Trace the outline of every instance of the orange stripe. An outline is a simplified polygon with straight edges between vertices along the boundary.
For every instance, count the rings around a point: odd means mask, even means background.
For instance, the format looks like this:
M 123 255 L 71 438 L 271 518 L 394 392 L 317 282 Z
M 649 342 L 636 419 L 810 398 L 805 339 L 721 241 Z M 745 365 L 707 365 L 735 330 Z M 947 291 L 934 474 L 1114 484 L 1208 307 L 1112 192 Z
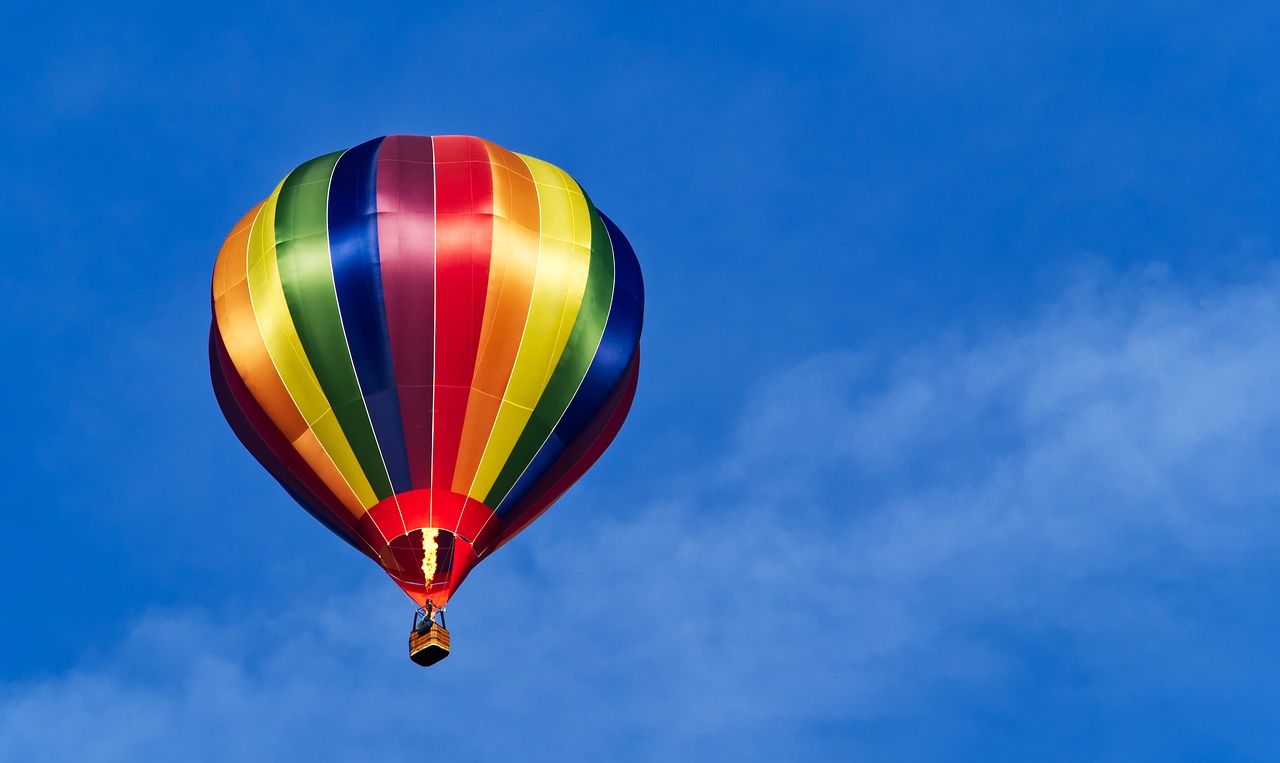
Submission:
M 486 141 L 493 176 L 494 196 L 494 227 L 488 291 L 475 370 L 467 405 L 458 459 L 452 482 L 452 491 L 464 494 L 469 491 L 483 454 L 519 351 L 523 329 L 531 301 L 536 272 L 539 241 L 539 213 L 537 189 L 529 169 L 514 153 Z
M 214 301 L 215 321 L 227 352 L 240 377 L 271 420 L 326 485 L 356 518 L 363 512 L 362 504 L 321 446 L 285 387 L 269 355 L 252 308 L 247 277 L 247 253 L 250 234 L 265 201 L 256 206 L 240 221 L 224 243 L 216 261 L 214 273 Z

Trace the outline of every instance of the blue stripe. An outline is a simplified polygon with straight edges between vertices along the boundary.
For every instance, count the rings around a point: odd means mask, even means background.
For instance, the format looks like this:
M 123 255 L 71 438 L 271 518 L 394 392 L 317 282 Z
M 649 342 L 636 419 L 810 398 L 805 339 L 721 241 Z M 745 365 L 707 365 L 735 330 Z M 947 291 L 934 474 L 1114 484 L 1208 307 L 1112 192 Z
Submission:
M 335 165 L 329 191 L 328 221 L 329 241 L 336 291 L 344 329 L 361 390 L 394 491 L 398 493 L 412 489 L 386 318 L 378 243 L 376 177 L 377 158 L 382 138 L 377 138 L 346 151 Z
M 637 348 L 642 325 L 644 293 L 642 276 L 637 258 L 629 242 L 613 222 L 596 210 L 606 227 L 613 249 L 615 265 L 615 283 L 610 311 L 600 343 L 581 385 L 551 435 L 539 450 L 524 473 L 495 510 L 498 518 L 505 518 L 553 466 L 578 435 L 584 430 L 620 382 Z

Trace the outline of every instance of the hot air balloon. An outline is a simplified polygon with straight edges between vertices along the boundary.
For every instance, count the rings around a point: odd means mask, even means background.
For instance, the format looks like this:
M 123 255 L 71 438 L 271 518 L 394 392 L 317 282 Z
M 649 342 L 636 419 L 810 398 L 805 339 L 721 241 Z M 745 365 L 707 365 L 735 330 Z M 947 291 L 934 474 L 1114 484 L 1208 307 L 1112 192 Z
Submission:
M 629 242 L 568 174 L 549 163 L 467 136 L 389 136 L 313 159 L 293 170 L 234 226 L 218 253 L 212 280 L 213 316 L 209 346 L 212 383 L 223 414 L 241 443 L 312 517 L 383 568 L 419 607 L 410 638 L 411 658 L 429 665 L 449 654 L 442 610 L 473 568 L 541 515 L 602 455 L 627 416 L 637 384 L 644 289 L 639 266 Z

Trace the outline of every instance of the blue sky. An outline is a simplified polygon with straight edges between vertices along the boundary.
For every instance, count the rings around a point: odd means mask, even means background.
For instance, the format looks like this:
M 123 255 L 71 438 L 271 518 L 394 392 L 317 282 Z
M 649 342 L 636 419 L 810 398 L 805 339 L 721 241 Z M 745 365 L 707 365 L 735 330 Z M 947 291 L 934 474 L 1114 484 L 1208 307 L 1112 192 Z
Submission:
M 1244 3 L 812 3 L 787 4 L 387 3 L 226 3 L 205 12 L 170 4 L 22 8 L 7 26 L 0 119 L 4 148 L 0 337 L 5 353 L 7 531 L 0 535 L 0 758 L 7 760 L 362 760 L 430 753 L 484 760 L 1273 761 L 1280 752 L 1277 588 L 1280 418 L 1280 183 L 1280 8 Z M 605 460 L 549 514 L 476 571 L 449 607 L 455 654 L 427 672 L 406 661 L 410 604 L 381 572 L 305 516 L 241 449 L 220 417 L 207 380 L 208 280 L 218 245 L 236 219 L 300 161 L 380 134 L 476 134 L 565 167 L 632 239 L 646 273 L 645 366 L 634 413 Z

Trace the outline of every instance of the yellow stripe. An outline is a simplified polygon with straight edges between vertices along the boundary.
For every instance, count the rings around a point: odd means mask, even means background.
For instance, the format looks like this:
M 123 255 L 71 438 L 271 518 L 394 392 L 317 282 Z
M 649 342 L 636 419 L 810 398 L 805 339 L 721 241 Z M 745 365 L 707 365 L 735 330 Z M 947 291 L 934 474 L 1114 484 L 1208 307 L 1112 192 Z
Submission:
M 316 439 L 365 508 L 375 505 L 378 499 L 348 442 L 305 354 L 286 302 L 278 270 L 274 224 L 277 203 L 283 181 L 267 200 L 250 236 L 248 247 L 248 284 L 254 312 L 267 349 L 280 377 Z
M 519 155 L 528 167 L 537 186 L 540 222 L 539 249 L 533 296 L 518 355 L 484 454 L 469 493 L 472 498 L 483 500 L 500 474 L 565 348 L 584 295 L 590 259 L 591 229 L 589 208 L 583 193 L 575 181 L 557 167 L 531 157 Z

